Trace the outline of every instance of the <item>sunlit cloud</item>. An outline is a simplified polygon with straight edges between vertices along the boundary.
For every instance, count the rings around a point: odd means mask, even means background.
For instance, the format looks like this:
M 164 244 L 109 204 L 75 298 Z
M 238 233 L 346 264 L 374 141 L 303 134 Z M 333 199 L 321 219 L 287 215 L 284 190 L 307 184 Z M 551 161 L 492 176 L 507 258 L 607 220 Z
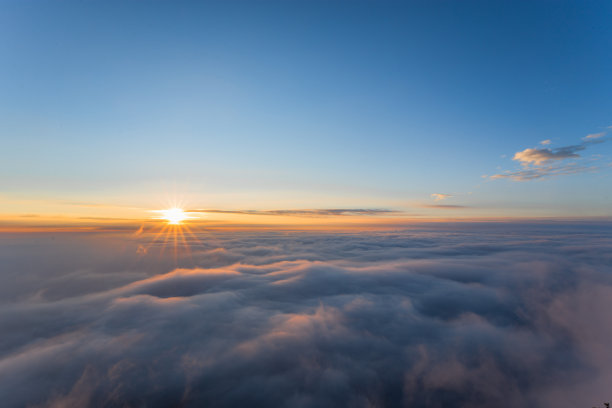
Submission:
M 569 158 L 576 158 L 581 156 L 577 152 L 581 151 L 585 149 L 585 145 L 575 145 L 573 146 L 568 146 L 550 150 L 552 149 L 545 148 L 541 149 L 535 148 L 528 148 L 522 151 L 515 153 L 513 160 L 517 161 L 524 165 L 532 164 L 539 165 L 545 162 L 553 160 L 561 160 Z
M 552 143 L 552 140 L 548 139 L 544 140 L 539 143 L 542 145 L 548 145 Z

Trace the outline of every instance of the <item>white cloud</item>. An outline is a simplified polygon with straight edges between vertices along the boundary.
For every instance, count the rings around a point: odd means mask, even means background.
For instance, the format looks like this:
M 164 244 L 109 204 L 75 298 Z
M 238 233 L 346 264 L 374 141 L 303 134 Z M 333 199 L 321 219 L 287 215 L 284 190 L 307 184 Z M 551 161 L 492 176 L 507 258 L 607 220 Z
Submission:
M 552 140 L 548 139 L 544 140 L 539 143 L 542 145 L 548 145 L 552 143 Z

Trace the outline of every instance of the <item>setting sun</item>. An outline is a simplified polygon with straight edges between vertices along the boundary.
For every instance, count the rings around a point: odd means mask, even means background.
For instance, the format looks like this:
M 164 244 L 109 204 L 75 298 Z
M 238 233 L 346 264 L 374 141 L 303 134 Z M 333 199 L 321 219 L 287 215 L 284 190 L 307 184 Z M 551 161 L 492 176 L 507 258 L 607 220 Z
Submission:
M 180 208 L 171 208 L 164 210 L 159 210 L 161 217 L 159 218 L 167 220 L 169 224 L 179 224 L 186 219 L 190 217 Z

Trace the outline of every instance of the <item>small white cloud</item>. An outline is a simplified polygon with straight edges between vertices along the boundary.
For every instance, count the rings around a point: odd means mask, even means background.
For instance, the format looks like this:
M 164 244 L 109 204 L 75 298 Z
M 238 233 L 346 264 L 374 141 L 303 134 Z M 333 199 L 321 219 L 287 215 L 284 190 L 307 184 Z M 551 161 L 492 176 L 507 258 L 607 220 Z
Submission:
M 435 201 L 439 201 L 447 199 L 453 197 L 452 195 L 448 194 L 437 193 L 433 193 L 432 195 L 431 193 L 431 198 Z
M 548 139 L 544 140 L 539 143 L 542 145 L 548 145 L 552 143 L 552 140 Z

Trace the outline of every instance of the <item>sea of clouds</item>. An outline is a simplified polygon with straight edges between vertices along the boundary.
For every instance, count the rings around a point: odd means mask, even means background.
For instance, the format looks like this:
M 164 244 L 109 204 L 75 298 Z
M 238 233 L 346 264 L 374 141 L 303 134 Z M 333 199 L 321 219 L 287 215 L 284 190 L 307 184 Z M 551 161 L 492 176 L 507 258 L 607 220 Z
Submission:
M 480 224 L 434 224 L 382 232 L 201 231 L 177 249 L 145 234 L 59 233 L 0 235 L 0 405 L 4 407 L 519 407 L 591 407 L 612 399 L 612 225 L 603 223 L 523 224 L 484 223 Z

